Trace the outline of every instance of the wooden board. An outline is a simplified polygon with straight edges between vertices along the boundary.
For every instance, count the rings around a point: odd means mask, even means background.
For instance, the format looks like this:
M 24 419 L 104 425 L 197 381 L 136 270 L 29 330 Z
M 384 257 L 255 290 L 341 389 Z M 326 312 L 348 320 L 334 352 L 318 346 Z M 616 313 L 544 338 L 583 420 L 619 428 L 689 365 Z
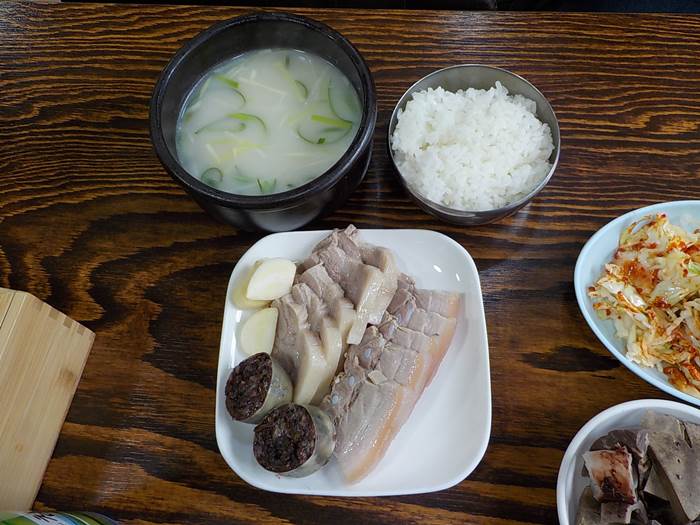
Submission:
M 34 501 L 92 345 L 95 334 L 82 325 L 28 293 L 0 288 L 0 409 L 0 509 L 21 510 L 30 509 Z

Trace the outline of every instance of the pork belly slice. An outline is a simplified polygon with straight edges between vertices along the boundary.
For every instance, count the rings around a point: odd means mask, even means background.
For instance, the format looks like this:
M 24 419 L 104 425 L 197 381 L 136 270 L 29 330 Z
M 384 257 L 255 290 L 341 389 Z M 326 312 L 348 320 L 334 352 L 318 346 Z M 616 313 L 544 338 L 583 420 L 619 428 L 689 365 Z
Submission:
M 317 252 L 331 246 L 338 247 L 345 252 L 350 257 L 356 260 L 361 260 L 360 242 L 359 238 L 360 234 L 359 230 L 351 224 L 347 226 L 344 230 L 336 229 L 329 235 L 323 239 L 313 248 L 312 252 Z
M 292 286 L 290 293 L 292 299 L 306 309 L 308 321 L 311 329 L 318 332 L 322 323 L 327 316 L 327 306 L 323 301 L 309 286 L 304 283 L 298 283 Z
M 636 488 L 632 466 L 632 456 L 626 448 L 618 446 L 612 450 L 587 451 L 583 456 L 585 466 L 591 479 L 591 485 L 595 499 L 600 502 L 615 502 L 633 504 L 637 502 Z
M 318 389 L 311 399 L 312 404 L 318 404 L 328 392 L 333 379 L 340 367 L 344 348 L 341 333 L 337 323 L 328 313 L 328 306 L 315 294 L 311 288 L 304 283 L 298 283 L 292 287 L 291 294 L 293 299 L 299 304 L 305 307 L 311 330 L 320 337 L 321 349 L 325 362 L 322 368 L 322 376 L 319 381 Z
M 376 316 L 375 307 L 376 299 L 383 287 L 384 277 L 380 269 L 350 258 L 338 246 L 327 246 L 319 251 L 315 252 L 301 266 L 307 268 L 322 264 L 330 278 L 341 287 L 345 295 L 354 305 L 356 312 L 356 318 L 348 334 L 348 343 L 355 343 L 359 342 L 371 317 Z
M 359 243 L 358 231 L 351 225 L 343 231 L 337 230 L 317 244 L 310 256 L 300 266 L 305 270 L 319 264 L 323 265 L 331 279 L 340 285 L 348 299 L 352 300 L 358 316 L 350 330 L 347 342 L 355 344 L 359 342 L 368 323 L 377 324 L 381 319 L 396 290 L 398 272 L 393 254 L 389 249 Z
M 307 312 L 303 306 L 295 302 L 289 294 L 272 302 L 272 306 L 278 309 L 278 318 L 274 344 L 271 354 L 289 375 L 293 383 L 297 380 L 297 372 L 302 357 L 298 343 L 301 333 L 309 328 Z
M 297 282 L 308 286 L 323 302 L 326 306 L 329 314 L 336 321 L 342 337 L 343 349 L 347 346 L 347 339 L 350 329 L 355 321 L 356 313 L 352 302 L 344 296 L 344 292 L 340 285 L 331 279 L 322 263 L 309 268 L 301 274 L 297 276 Z
M 361 342 L 357 345 L 352 345 L 348 348 L 347 357 L 350 359 L 357 358 L 360 366 L 367 370 L 373 369 L 376 365 L 385 347 L 387 340 L 375 326 L 369 326 L 365 332 Z
M 355 482 L 365 477 L 383 457 L 391 441 L 409 417 L 420 396 L 434 375 L 446 350 L 439 347 L 440 337 L 427 335 L 395 324 L 397 320 L 393 319 L 379 327 L 371 326 L 367 328 L 361 342 L 348 348 L 344 371 L 335 380 L 330 395 L 325 398 L 322 406 L 331 416 L 336 424 L 337 436 L 336 458 L 342 472 L 349 482 Z M 376 417 L 368 412 L 366 398 L 359 406 L 357 400 L 362 391 L 364 396 L 392 393 L 395 403 L 390 405 L 393 413 L 391 417 L 381 414 L 377 417 L 380 424 L 376 424 L 372 421 L 363 421 L 363 417 Z M 354 443 L 355 439 L 366 440 L 371 446 L 364 443 Z M 372 406 L 385 407 L 389 405 L 376 402 Z M 354 425 L 361 425 L 364 430 L 358 430 Z M 390 390 L 387 384 L 395 385 Z M 359 419 L 356 412 L 363 416 Z
M 410 348 L 423 352 L 431 356 L 430 363 L 430 372 L 426 386 L 430 384 L 436 373 L 442 360 L 448 349 L 452 339 L 456 325 L 455 321 L 451 320 L 446 326 L 444 332 L 438 335 L 430 336 L 412 329 L 399 325 L 397 319 L 389 316 L 378 328 L 382 335 L 396 344 L 403 347 Z
M 383 337 L 376 327 L 369 326 L 360 345 L 352 345 L 348 350 L 345 373 L 353 373 L 357 367 L 367 370 L 367 377 L 374 382 L 386 380 L 395 381 L 401 385 L 412 389 L 416 394 L 416 400 L 424 388 L 432 370 L 431 360 L 435 358 L 434 354 L 422 347 L 420 339 L 414 339 L 418 344 L 406 347 L 387 340 Z
M 298 345 L 300 357 L 299 365 L 296 371 L 296 378 L 294 382 L 294 402 L 298 404 L 318 404 L 327 391 L 329 383 L 332 377 L 330 370 L 332 366 L 326 359 L 321 341 L 316 334 L 307 329 L 302 331 L 298 339 Z
M 377 384 L 365 380 L 357 385 L 353 392 L 352 409 L 345 412 L 336 425 L 336 447 L 334 452 L 340 471 L 347 481 L 351 483 L 358 481 L 367 475 L 377 464 L 385 452 L 394 436 L 394 430 L 397 425 L 396 419 L 402 412 L 399 408 L 404 402 L 405 389 L 395 382 L 387 381 Z
M 417 289 L 415 286 L 415 281 L 409 276 L 405 274 L 399 274 L 397 282 L 397 289 L 406 291 L 415 297 L 417 306 L 427 311 L 436 313 L 448 318 L 456 318 L 459 310 L 460 297 L 459 294 L 436 290 L 431 290 Z M 401 302 L 405 296 L 395 295 L 388 308 L 391 311 L 399 308 Z
M 395 318 L 398 324 L 430 336 L 443 334 L 454 331 L 454 326 L 456 323 L 456 318 L 447 318 L 435 312 L 427 311 L 417 306 L 414 296 L 405 301 L 398 309 L 388 309 L 382 320 L 383 323 L 388 320 L 390 316 Z M 397 290 L 396 295 L 402 294 L 407 292 L 401 290 Z
M 380 269 L 383 275 L 383 283 L 375 298 L 375 304 L 368 321 L 373 324 L 378 324 L 381 320 L 383 314 L 387 309 L 397 289 L 397 281 L 399 273 L 393 252 L 387 248 L 364 244 L 360 246 L 362 261 L 367 264 Z
M 383 457 L 392 440 L 408 418 L 426 383 L 429 371 L 426 361 L 428 357 L 416 351 L 400 347 L 385 341 L 373 326 L 368 331 L 375 330 L 372 336 L 363 338 L 363 344 L 350 348 L 343 373 L 336 378 L 330 395 L 325 398 L 322 406 L 333 419 L 336 425 L 336 445 L 335 454 L 340 470 L 349 482 L 355 482 L 366 476 Z M 366 364 L 375 361 L 369 370 L 360 361 L 360 356 L 365 356 L 365 349 L 371 349 L 373 358 L 362 358 Z M 379 347 L 382 351 L 376 352 Z
M 335 335 L 333 331 L 334 326 L 323 320 L 320 334 L 312 330 L 306 306 L 295 302 L 291 293 L 276 300 L 271 304 L 278 309 L 277 331 L 271 354 L 289 375 L 294 386 L 294 402 L 299 404 L 318 403 L 329 390 L 331 381 L 336 370 L 338 357 L 331 354 L 341 354 L 339 334 Z M 323 337 L 328 348 L 324 347 L 321 337 Z

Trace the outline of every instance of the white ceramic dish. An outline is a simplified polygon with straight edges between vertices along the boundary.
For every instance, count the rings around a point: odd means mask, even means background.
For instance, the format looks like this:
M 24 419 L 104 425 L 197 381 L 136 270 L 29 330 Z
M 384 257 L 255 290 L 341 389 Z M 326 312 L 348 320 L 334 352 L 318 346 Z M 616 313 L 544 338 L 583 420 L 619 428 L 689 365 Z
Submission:
M 582 475 L 583 462 L 582 455 L 589 450 L 595 440 L 613 430 L 618 429 L 639 427 L 643 416 L 647 410 L 668 414 L 690 422 L 700 424 L 700 410 L 681 403 L 671 401 L 651 399 L 644 399 L 623 403 L 612 407 L 600 413 L 583 426 L 573 439 L 566 451 L 559 470 L 557 485 L 557 508 L 560 525 L 573 525 L 575 521 L 579 498 L 585 487 L 590 480 Z
M 598 338 L 614 356 L 636 375 L 665 392 L 692 404 L 700 405 L 700 399 L 691 396 L 680 391 L 671 385 L 663 373 L 658 370 L 638 365 L 626 357 L 625 342 L 616 337 L 612 321 L 600 319 L 595 311 L 586 290 L 601 276 L 605 264 L 610 261 L 618 245 L 620 234 L 633 222 L 649 214 L 665 212 L 672 223 L 680 225 L 689 230 L 700 227 L 700 201 L 676 201 L 657 204 L 636 210 L 621 216 L 607 224 L 592 236 L 581 251 L 576 264 L 574 276 L 574 286 L 579 307 L 589 326 Z
M 460 482 L 473 471 L 485 453 L 491 429 L 491 398 L 487 335 L 479 278 L 473 259 L 460 245 L 442 234 L 424 230 L 361 230 L 362 240 L 392 249 L 396 255 L 399 268 L 414 277 L 419 287 L 462 292 L 463 298 L 455 336 L 433 382 L 423 394 L 410 417 L 375 470 L 364 480 L 352 485 L 343 482 L 333 462 L 307 478 L 286 478 L 264 470 L 256 463 L 252 451 L 253 426 L 232 421 L 225 408 L 224 389 L 231 368 L 244 357 L 237 347 L 237 331 L 241 322 L 249 313 L 236 309 L 231 300 L 233 285 L 253 262 L 261 258 L 280 257 L 301 260 L 309 254 L 315 244 L 331 232 L 326 231 L 277 233 L 263 238 L 247 251 L 233 270 L 228 287 L 219 357 L 216 404 L 216 433 L 218 446 L 226 462 L 243 480 L 261 489 L 283 493 L 346 496 L 373 496 L 423 493 L 445 489 Z

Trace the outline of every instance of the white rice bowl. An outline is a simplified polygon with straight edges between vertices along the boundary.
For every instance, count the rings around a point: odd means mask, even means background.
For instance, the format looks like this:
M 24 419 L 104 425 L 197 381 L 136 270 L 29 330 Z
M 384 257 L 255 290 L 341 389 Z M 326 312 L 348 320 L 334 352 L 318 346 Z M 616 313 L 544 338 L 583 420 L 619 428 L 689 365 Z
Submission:
M 536 118 L 536 102 L 519 95 L 509 95 L 507 90 L 499 81 L 489 90 L 468 89 L 451 92 L 440 87 L 414 93 L 412 98 L 398 114 L 397 123 L 391 141 L 395 161 L 401 174 L 412 188 L 426 198 L 456 210 L 480 211 L 501 208 L 522 198 L 535 188 L 549 173 L 552 165 L 548 160 L 554 148 L 550 127 Z

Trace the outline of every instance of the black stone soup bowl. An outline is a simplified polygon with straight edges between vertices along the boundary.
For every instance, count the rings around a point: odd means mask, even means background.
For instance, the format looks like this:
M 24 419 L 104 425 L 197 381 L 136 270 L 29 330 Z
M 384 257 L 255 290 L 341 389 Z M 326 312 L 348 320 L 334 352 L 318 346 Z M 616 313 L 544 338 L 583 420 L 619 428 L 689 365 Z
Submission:
M 186 43 L 167 64 L 156 83 L 150 106 L 150 132 L 155 151 L 164 167 L 206 211 L 216 218 L 245 230 L 286 231 L 302 227 L 319 216 L 341 205 L 362 180 L 368 168 L 377 113 L 375 87 L 369 68 L 355 47 L 342 35 L 325 25 L 304 17 L 281 13 L 256 13 L 217 23 Z M 335 65 L 346 76 L 357 91 L 363 112 L 357 133 L 349 148 L 335 164 L 319 177 L 288 191 L 264 195 L 241 195 L 223 192 L 205 184 L 185 171 L 178 161 L 176 150 L 176 128 L 178 117 L 187 96 L 196 83 L 210 70 L 225 61 L 247 51 L 261 48 L 291 48 L 313 53 Z

